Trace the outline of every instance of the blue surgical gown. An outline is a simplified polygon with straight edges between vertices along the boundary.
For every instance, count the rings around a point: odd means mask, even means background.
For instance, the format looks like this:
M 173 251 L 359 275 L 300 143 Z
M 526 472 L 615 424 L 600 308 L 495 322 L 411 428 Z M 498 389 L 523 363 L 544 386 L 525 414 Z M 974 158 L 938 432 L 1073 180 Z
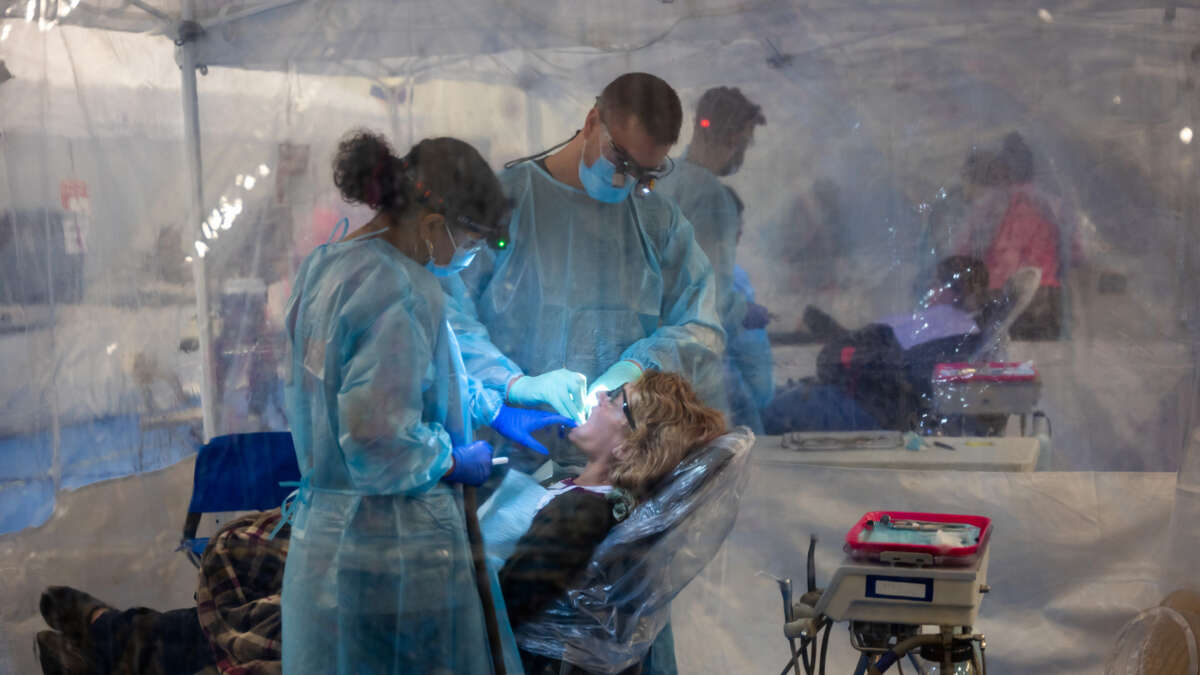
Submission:
M 451 446 L 470 439 L 470 427 L 482 397 L 472 392 L 444 312 L 443 292 L 433 275 L 378 238 L 365 238 L 321 246 L 304 261 L 297 275 L 286 317 L 290 354 L 286 401 L 302 477 L 282 588 L 284 673 L 488 673 L 490 668 L 481 602 L 477 593 L 459 489 L 438 481 L 451 466 Z
M 716 286 L 710 262 L 696 243 L 692 227 L 673 202 L 660 195 L 632 196 L 617 204 L 597 202 L 581 190 L 558 182 L 534 162 L 525 162 L 499 175 L 513 206 L 509 246 L 498 253 L 482 251 L 466 272 L 443 283 L 454 299 L 448 311 L 468 372 L 493 391 L 504 392 L 510 380 L 521 373 L 536 375 L 561 368 L 579 371 L 592 381 L 618 360 L 629 359 L 644 367 L 682 373 L 711 405 L 726 408 L 722 368 L 724 333 L 716 310 Z M 555 438 L 546 443 L 554 458 L 572 461 L 580 459 L 566 441 Z
M 717 294 L 717 308 L 729 341 L 744 317 L 746 306 L 744 296 L 736 291 L 733 281 L 737 242 L 737 234 L 740 218 L 736 204 L 729 191 L 710 170 L 688 160 L 685 155 L 670 174 L 657 183 L 655 191 L 674 200 L 678 205 L 684 217 L 693 225 L 696 241 L 708 257 L 713 268 Z
M 729 334 L 726 360 L 729 395 L 733 423 L 750 427 L 754 432 L 760 434 L 764 432 L 761 414 L 774 396 L 773 362 L 769 340 L 765 328 L 751 329 L 738 325 Z M 733 283 L 736 292 L 749 302 L 754 302 L 754 290 L 744 269 L 736 265 L 733 274 Z

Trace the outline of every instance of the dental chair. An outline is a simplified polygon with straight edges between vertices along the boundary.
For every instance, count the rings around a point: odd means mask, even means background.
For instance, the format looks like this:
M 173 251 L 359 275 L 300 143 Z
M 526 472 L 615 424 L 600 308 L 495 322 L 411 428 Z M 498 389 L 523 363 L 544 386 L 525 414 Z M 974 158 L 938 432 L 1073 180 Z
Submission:
M 971 361 L 979 361 L 1001 357 L 1006 349 L 1009 341 L 1009 330 L 1030 305 L 1041 283 L 1042 273 L 1041 268 L 1025 267 L 1015 271 L 1005 283 L 997 310 L 990 313 L 994 317 L 982 331 L 984 338 L 972 357 Z
M 763 423 L 767 434 L 778 435 L 793 432 L 860 431 L 882 429 L 903 431 L 916 430 L 927 433 L 937 430 L 963 435 L 1001 435 L 1007 422 L 1007 414 L 964 414 L 963 408 L 949 409 L 935 396 L 933 380 L 935 370 L 940 363 L 976 363 L 1005 360 L 1009 341 L 1009 329 L 1029 306 L 1040 284 L 1041 269 L 1026 267 L 1015 271 L 996 298 L 986 310 L 978 332 L 935 339 L 899 352 L 898 342 L 886 358 L 864 359 L 862 365 L 850 364 L 868 370 L 853 379 L 862 380 L 849 388 L 830 376 L 802 380 L 783 389 L 763 412 Z M 835 362 L 840 353 L 827 347 L 818 358 L 818 372 L 822 372 L 823 358 L 831 355 Z M 861 336 L 871 331 L 878 333 L 885 328 L 874 324 L 854 333 Z M 1030 410 L 1011 410 L 1012 414 L 1029 414 Z M 890 385 L 889 389 L 878 389 L 882 385 Z
M 653 497 L 638 505 L 598 546 L 576 586 L 516 630 L 516 640 L 521 649 L 595 673 L 618 673 L 641 662 L 670 617 L 670 603 L 714 556 L 733 527 L 747 478 L 750 452 L 755 436 L 747 427 L 738 427 L 688 457 L 658 486 Z

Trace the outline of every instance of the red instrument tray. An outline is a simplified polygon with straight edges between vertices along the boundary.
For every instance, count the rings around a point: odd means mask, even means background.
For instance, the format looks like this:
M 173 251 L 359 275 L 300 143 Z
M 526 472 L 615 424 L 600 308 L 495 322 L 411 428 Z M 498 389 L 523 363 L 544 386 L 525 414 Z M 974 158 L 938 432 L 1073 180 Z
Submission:
M 935 565 L 968 565 L 974 562 L 986 546 L 991 535 L 992 519 L 983 516 L 952 514 L 892 511 L 872 511 L 863 515 L 845 536 L 845 551 L 855 559 L 879 560 L 882 553 L 896 553 L 927 554 L 933 557 Z M 977 542 L 969 546 L 947 548 L 923 544 L 860 541 L 860 536 L 869 521 L 878 523 L 885 514 L 895 521 L 910 520 L 954 524 L 964 524 L 979 528 L 980 534 Z

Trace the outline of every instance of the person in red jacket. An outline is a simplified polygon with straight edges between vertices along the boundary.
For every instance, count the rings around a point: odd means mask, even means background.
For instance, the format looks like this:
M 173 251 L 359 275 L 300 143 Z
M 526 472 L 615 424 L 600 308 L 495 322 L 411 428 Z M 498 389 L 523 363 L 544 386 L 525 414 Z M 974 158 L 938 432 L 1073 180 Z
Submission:
M 1005 138 L 1000 152 L 975 151 L 969 155 L 963 171 L 964 197 L 971 206 L 967 221 L 956 239 L 956 253 L 982 258 L 989 272 L 991 289 L 998 292 L 1016 270 L 1025 267 L 1036 267 L 1042 271 L 1041 285 L 1029 307 L 1009 330 L 1014 339 L 1035 340 L 1058 339 L 1063 333 L 1063 274 L 1065 270 L 1066 246 L 1076 247 L 1074 240 L 1067 241 L 1060 228 L 1063 210 L 1061 201 L 1034 186 L 1034 164 L 1032 152 L 1018 133 L 1012 132 Z

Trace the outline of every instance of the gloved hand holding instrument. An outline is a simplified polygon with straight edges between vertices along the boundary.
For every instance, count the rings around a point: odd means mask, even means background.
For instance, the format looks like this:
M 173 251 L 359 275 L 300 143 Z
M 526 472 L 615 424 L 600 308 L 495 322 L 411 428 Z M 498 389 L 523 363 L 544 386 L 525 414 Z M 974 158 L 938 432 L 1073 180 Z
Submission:
M 572 428 L 576 426 L 576 421 L 569 417 L 537 410 L 512 407 L 504 404 L 490 425 L 496 431 L 509 439 L 543 455 L 549 454 L 545 446 L 532 437 L 531 432 L 556 425 Z
M 580 422 L 584 420 L 584 398 L 587 385 L 586 377 L 580 373 L 566 369 L 559 369 L 535 376 L 522 375 L 515 378 L 509 383 L 506 398 L 507 402 L 530 407 L 545 404 L 549 405 L 562 415 Z
M 597 403 L 597 394 L 602 391 L 611 391 L 625 384 L 635 381 L 641 377 L 643 370 L 638 364 L 628 360 L 622 360 L 615 363 L 596 379 L 588 389 L 586 400 L 586 409 L 588 413 Z
M 493 467 L 493 448 L 487 441 L 477 441 L 470 444 L 456 447 L 452 449 L 453 464 L 451 468 L 443 478 L 446 482 L 455 483 L 460 483 L 467 486 L 478 486 L 483 484 L 490 475 Z

